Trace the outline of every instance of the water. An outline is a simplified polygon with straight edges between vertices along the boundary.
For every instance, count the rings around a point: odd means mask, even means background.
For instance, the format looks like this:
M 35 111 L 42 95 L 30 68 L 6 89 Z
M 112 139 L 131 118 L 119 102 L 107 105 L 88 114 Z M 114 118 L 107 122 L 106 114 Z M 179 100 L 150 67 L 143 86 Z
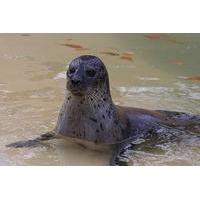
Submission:
M 61 140 L 55 140 L 48 142 L 46 146 L 29 149 L 14 149 L 5 147 L 6 144 L 19 140 L 33 138 L 45 132 L 50 130 L 55 126 L 59 110 L 64 98 L 65 88 L 65 77 L 64 73 L 69 62 L 74 58 L 80 55 L 87 54 L 93 54 L 99 56 L 106 65 L 110 76 L 111 88 L 113 99 L 116 104 L 152 109 L 159 109 L 189 112 L 196 114 L 200 114 L 200 82 L 197 80 L 190 80 L 188 77 L 200 76 L 200 34 L 86 34 L 0 34 L 0 81 L 0 165 L 107 165 L 111 154 L 104 152 L 98 152 L 89 150 L 77 145 Z M 134 165 L 200 165 L 200 144 L 195 138 L 191 138 L 180 143 L 169 143 L 161 148 L 158 143 L 155 147 L 147 143 L 144 148 L 134 152 L 132 163 Z

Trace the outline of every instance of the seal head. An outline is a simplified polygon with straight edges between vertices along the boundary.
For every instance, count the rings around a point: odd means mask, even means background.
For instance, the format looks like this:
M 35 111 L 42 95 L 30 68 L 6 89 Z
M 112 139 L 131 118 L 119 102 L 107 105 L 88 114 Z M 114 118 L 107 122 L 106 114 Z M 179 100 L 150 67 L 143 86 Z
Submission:
M 72 61 L 69 65 L 69 67 L 67 71 L 67 89 L 74 95 L 82 96 L 83 95 L 87 95 L 89 94 L 96 89 L 100 87 L 106 87 L 108 93 L 109 89 L 109 85 L 108 76 L 106 68 L 104 64 L 98 57 L 89 55 L 85 55 L 72 60 Z

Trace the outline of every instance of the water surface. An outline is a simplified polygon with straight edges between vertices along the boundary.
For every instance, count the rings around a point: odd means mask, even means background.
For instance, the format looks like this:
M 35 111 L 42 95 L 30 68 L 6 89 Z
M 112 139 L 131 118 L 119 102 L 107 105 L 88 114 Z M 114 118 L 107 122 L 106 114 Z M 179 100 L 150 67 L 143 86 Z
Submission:
M 180 111 L 200 114 L 200 82 L 198 78 L 200 74 L 200 34 L 0 34 L 0 148 L 0 165 L 107 165 L 109 160 L 110 154 L 105 152 L 97 152 L 86 149 L 78 145 L 69 143 L 63 140 L 46 142 L 48 143 L 42 147 L 27 149 L 18 149 L 6 148 L 5 144 L 15 141 L 24 139 L 33 138 L 45 132 L 50 130 L 55 126 L 59 110 L 64 99 L 65 89 L 65 71 L 69 62 L 74 58 L 80 55 L 87 54 L 92 54 L 100 57 L 107 67 L 110 76 L 111 90 L 114 102 L 121 105 L 139 107 L 150 109 L 159 109 Z M 135 151 L 132 163 L 134 165 L 200 165 L 200 143 L 194 138 L 178 143 L 169 143 L 163 147 L 150 145 L 146 149 Z

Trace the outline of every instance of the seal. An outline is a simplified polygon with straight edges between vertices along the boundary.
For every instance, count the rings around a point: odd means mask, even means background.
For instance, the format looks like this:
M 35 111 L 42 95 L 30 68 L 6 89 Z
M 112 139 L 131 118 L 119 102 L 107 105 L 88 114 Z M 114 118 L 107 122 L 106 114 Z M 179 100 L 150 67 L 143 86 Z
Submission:
M 9 144 L 8 147 L 27 147 L 36 146 L 43 141 L 58 138 L 70 139 L 87 147 L 91 146 L 96 147 L 103 146 L 107 146 L 113 149 L 113 152 L 110 163 L 112 165 L 123 165 L 128 164 L 120 158 L 127 157 L 124 152 L 139 139 L 144 139 L 152 135 L 169 140 L 179 137 L 183 131 L 192 131 L 196 133 L 200 133 L 200 116 L 196 116 L 191 114 L 178 112 L 157 110 L 150 110 L 137 108 L 117 106 L 113 102 L 110 91 L 109 80 L 108 73 L 104 64 L 98 57 L 90 55 L 84 55 L 72 60 L 66 73 L 67 79 L 67 83 L 66 85 L 67 91 L 64 102 L 59 114 L 56 126 L 53 131 L 46 133 L 35 139 L 26 141 L 21 141 Z

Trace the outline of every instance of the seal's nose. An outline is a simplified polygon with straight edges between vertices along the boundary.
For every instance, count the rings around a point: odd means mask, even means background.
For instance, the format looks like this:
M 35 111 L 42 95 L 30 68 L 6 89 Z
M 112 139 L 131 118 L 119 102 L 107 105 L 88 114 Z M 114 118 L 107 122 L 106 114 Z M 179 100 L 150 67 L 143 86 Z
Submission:
M 72 79 L 71 77 L 71 82 L 73 85 L 77 85 L 81 84 L 82 80 L 80 77 L 73 77 Z

